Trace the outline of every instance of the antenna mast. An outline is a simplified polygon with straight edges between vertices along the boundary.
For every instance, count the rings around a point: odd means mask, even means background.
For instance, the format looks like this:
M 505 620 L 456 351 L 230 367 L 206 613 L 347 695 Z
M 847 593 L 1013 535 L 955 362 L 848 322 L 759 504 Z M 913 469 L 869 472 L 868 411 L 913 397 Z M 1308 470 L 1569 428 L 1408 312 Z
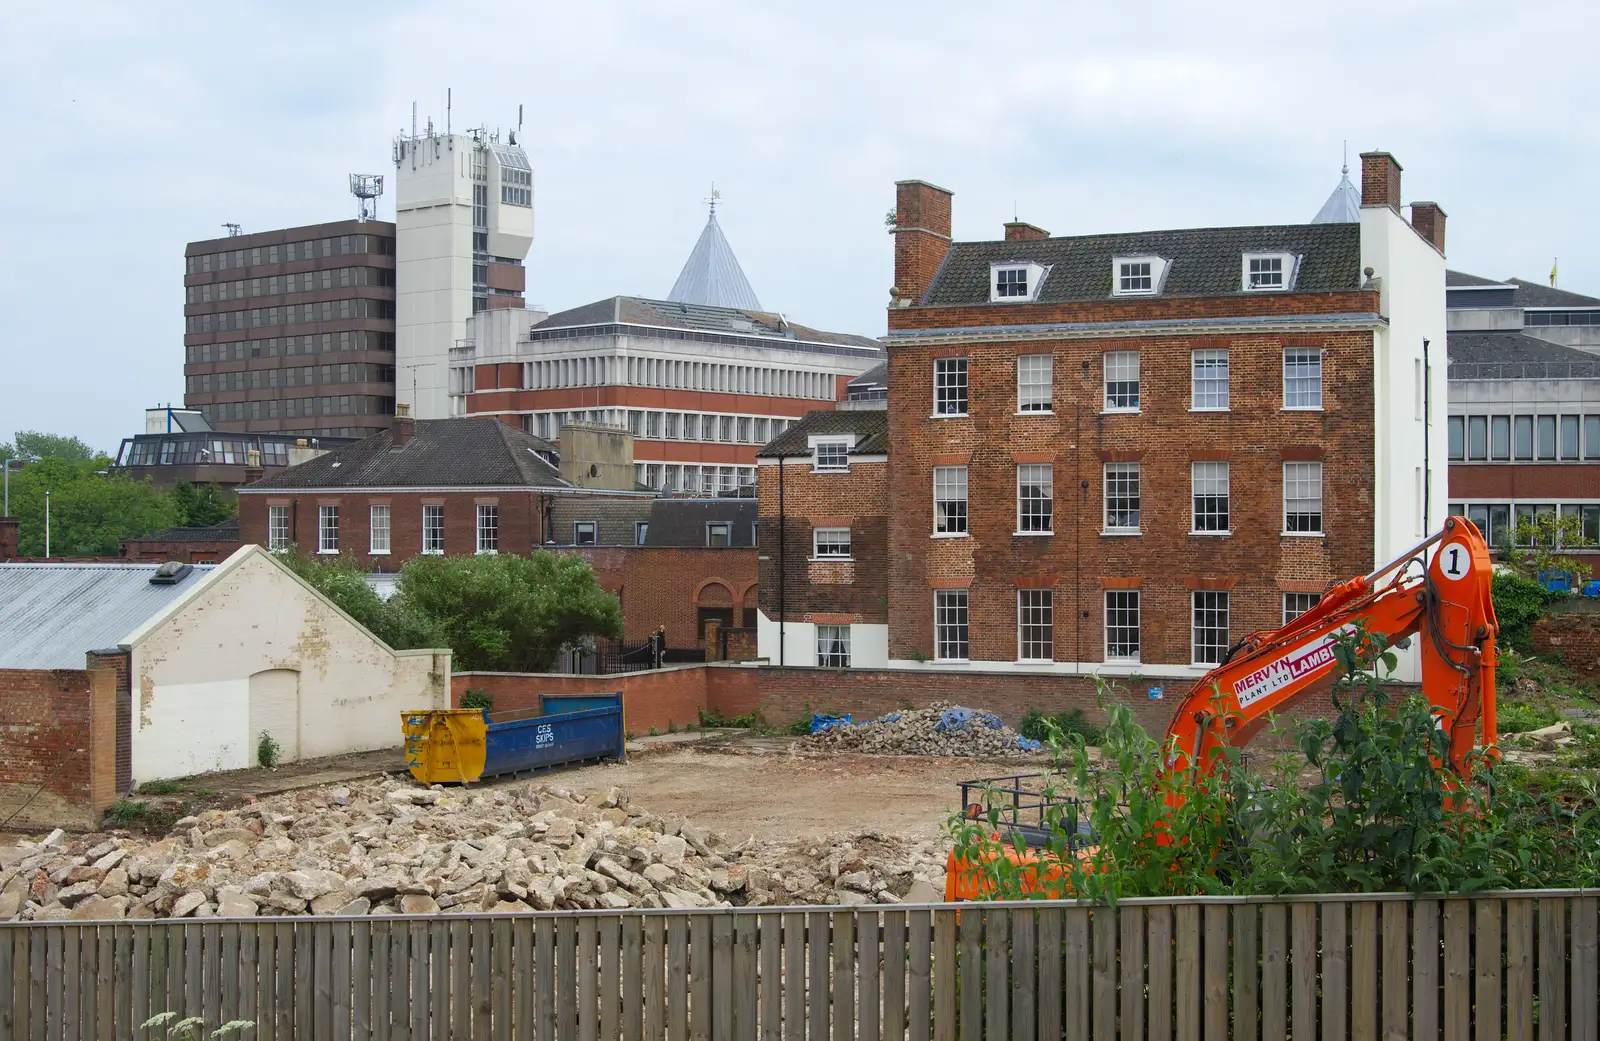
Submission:
M 228 232 L 228 237 L 239 237 L 242 233 L 242 226 L 237 223 L 225 223 L 222 225 Z
M 358 201 L 358 212 L 357 221 L 362 222 L 377 218 L 377 200 L 383 193 L 383 175 L 349 174 L 349 191 Z

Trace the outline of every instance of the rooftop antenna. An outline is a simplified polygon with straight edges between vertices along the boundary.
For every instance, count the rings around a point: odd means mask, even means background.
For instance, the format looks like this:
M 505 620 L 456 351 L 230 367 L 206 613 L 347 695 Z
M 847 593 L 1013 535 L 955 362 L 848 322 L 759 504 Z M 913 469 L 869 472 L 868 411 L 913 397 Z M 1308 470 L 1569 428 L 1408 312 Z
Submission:
M 237 237 L 242 235 L 242 226 L 237 223 L 224 223 L 222 226 L 228 230 L 228 237 Z
M 377 218 L 376 200 L 383 194 L 383 175 L 376 175 L 349 174 L 349 192 L 358 200 L 358 223 Z
M 710 214 L 710 219 L 714 220 L 716 204 L 721 197 L 721 193 L 715 186 L 713 181 L 709 197 L 705 201 L 709 204 Z
M 452 96 L 452 88 L 447 88 L 446 110 L 447 116 L 446 135 L 449 136 L 451 128 L 451 114 L 453 97 Z
M 1348 142 L 1346 139 L 1343 143 L 1342 175 L 1347 176 L 1349 171 L 1348 162 Z

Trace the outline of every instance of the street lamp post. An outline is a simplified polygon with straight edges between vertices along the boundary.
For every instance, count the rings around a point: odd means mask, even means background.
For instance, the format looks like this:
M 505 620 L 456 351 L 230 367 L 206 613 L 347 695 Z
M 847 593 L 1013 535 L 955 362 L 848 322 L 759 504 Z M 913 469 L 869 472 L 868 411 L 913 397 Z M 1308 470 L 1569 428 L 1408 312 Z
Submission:
M 0 467 L 4 472 L 4 501 L 3 510 L 0 510 L 0 516 L 10 517 L 9 502 L 9 476 L 14 464 L 21 461 L 9 458 L 0 463 Z
M 45 556 L 47 560 L 51 554 L 50 533 L 50 491 L 45 491 Z

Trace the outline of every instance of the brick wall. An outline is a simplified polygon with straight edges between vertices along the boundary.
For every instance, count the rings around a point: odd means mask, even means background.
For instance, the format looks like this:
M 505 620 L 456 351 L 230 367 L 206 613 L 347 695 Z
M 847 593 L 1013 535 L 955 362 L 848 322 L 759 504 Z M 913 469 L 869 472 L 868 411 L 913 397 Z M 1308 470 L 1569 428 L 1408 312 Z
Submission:
M 114 677 L 115 705 L 115 791 L 120 794 L 132 789 L 131 762 L 132 707 L 130 672 L 130 652 L 114 648 L 109 650 L 91 651 L 86 654 L 86 669 L 91 670 L 108 670 Z
M 1571 605 L 1572 609 L 1548 614 L 1536 621 L 1531 632 L 1531 639 L 1535 654 L 1541 656 L 1559 656 L 1566 665 L 1591 677 L 1600 677 L 1600 606 L 1579 601 Z
M 111 670 L 9 670 L 0 670 L 0 819 L 11 818 L 10 827 L 95 827 L 116 796 L 116 677 Z
M 120 546 L 122 557 L 129 560 L 152 562 L 181 561 L 187 563 L 220 563 L 242 546 L 243 542 L 233 541 L 199 542 L 190 540 L 169 542 L 141 539 L 123 541 Z
M 891 410 L 889 613 L 891 659 L 933 654 L 933 588 L 968 587 L 972 659 L 1016 660 L 1018 587 L 1053 588 L 1054 659 L 1100 662 L 1104 655 L 1103 585 L 1140 589 L 1142 661 L 1154 663 L 1189 663 L 1191 591 L 1200 587 L 1230 591 L 1230 638 L 1282 624 L 1282 592 L 1319 592 L 1331 581 L 1366 572 L 1372 563 L 1374 462 L 1372 336 L 1364 332 L 1291 337 L 1278 335 L 1194 336 L 891 348 L 891 400 L 916 404 Z M 1288 459 L 1323 458 L 1324 537 L 1282 536 L 1282 465 Z M 1230 462 L 1231 536 L 1191 536 L 1191 461 Z M 1103 536 L 1103 464 L 1109 461 L 1140 463 L 1141 531 L 1137 536 Z M 1016 466 L 1021 462 L 1053 464 L 1054 535 L 1016 537 Z M 968 465 L 969 538 L 932 538 L 932 467 Z M 1323 349 L 1323 410 L 1282 411 L 1282 350 L 1287 346 L 1317 346 Z M 1191 412 L 1191 350 L 1223 347 L 1230 351 L 1230 412 Z M 1102 414 L 1104 352 L 1139 350 L 1141 413 Z M 928 418 L 935 355 L 968 358 L 969 418 Z M 1053 356 L 1053 414 L 1016 415 L 1016 356 L 1043 353 Z
M 452 677 L 451 704 L 456 708 L 468 688 L 482 689 L 493 698 L 495 711 L 538 708 L 540 694 L 623 692 L 625 728 L 636 736 L 698 723 L 701 710 L 712 707 L 709 677 L 724 670 L 721 666 L 687 665 L 654 671 L 595 676 L 577 675 L 492 673 L 458 673 Z M 755 673 L 753 669 L 734 667 L 739 676 L 718 678 L 719 689 L 725 698 L 743 703 L 754 699 L 739 694 L 741 680 L 753 689 Z
M 1007 327 L 1030 324 L 1051 324 L 1337 314 L 1342 313 L 1378 313 L 1378 293 L 1367 291 L 1343 291 L 1338 292 L 1238 295 L 1218 297 L 1164 297 L 1029 304 L 990 304 L 897 308 L 887 310 L 889 331 L 970 327 Z M 931 392 L 919 394 L 918 402 L 931 402 Z
M 761 610 L 771 619 L 784 614 L 791 620 L 808 621 L 815 614 L 846 615 L 856 622 L 882 624 L 888 620 L 888 506 L 889 480 L 888 463 L 852 461 L 849 473 L 813 473 L 810 461 L 782 463 L 783 501 L 780 513 L 777 464 L 762 466 L 758 482 Z M 813 561 L 813 531 L 820 527 L 848 527 L 851 532 L 851 562 Z M 780 606 L 780 566 L 784 576 Z
M 757 603 L 757 552 L 754 548 L 670 547 L 588 547 L 561 550 L 579 555 L 589 562 L 603 588 L 619 595 L 624 623 L 623 643 L 630 648 L 640 645 L 658 628 L 665 627 L 669 649 L 700 649 L 702 644 L 697 611 L 702 606 L 732 609 L 735 627 L 748 607 L 752 624 Z
M 529 554 L 540 542 L 541 495 L 531 491 L 439 494 L 414 492 L 370 493 L 363 490 L 353 492 L 255 493 L 239 495 L 241 542 L 268 546 L 268 506 L 289 506 L 291 541 L 310 554 L 318 551 L 319 506 L 339 506 L 339 548 L 343 556 L 375 571 L 393 572 L 422 551 L 422 506 L 439 504 L 444 507 L 444 551 L 451 555 L 476 553 L 477 504 L 498 504 L 499 551 Z M 390 553 L 371 554 L 371 506 L 390 506 Z

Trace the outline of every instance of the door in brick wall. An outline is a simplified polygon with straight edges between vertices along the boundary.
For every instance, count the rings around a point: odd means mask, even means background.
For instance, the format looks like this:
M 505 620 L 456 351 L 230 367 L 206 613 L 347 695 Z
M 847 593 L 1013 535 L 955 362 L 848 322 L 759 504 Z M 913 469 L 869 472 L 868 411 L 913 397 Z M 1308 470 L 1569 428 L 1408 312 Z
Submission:
M 299 708 L 298 671 L 278 669 L 255 673 L 249 679 L 249 747 L 254 758 L 259 749 L 263 733 L 270 734 L 277 747 L 277 761 L 288 762 L 299 758 Z

